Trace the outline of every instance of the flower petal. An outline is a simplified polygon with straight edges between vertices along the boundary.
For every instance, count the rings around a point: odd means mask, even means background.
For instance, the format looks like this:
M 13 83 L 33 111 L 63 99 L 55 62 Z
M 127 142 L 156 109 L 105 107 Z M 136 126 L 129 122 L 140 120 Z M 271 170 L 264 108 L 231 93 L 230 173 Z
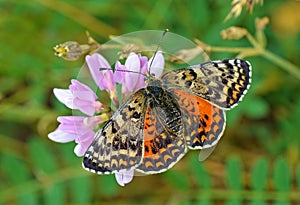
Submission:
M 134 170 L 128 170 L 130 171 L 126 171 L 120 172 L 115 174 L 116 181 L 117 181 L 119 185 L 124 186 L 126 185 L 124 184 L 127 184 L 132 181 L 134 173 Z
M 89 116 L 93 116 L 96 110 L 96 109 L 94 102 L 81 100 L 79 99 L 74 99 L 74 103 L 79 110 L 85 114 Z
M 152 63 L 151 68 L 148 68 L 150 72 L 150 73 L 154 74 L 158 79 L 160 77 L 163 71 L 164 67 L 164 58 L 161 51 L 158 51 L 155 56 L 156 57 L 152 56 L 149 61 L 149 67 L 152 61 Z
M 133 91 L 138 81 L 140 74 L 134 73 L 133 72 L 140 72 L 140 60 L 137 54 L 133 53 L 131 53 L 126 60 L 125 65 L 125 66 L 129 72 L 125 72 L 125 77 L 124 82 L 126 87 L 127 87 L 129 91 Z M 132 72 L 130 72 L 131 70 Z M 122 86 L 124 86 L 123 84 Z
M 84 155 L 84 154 L 87 150 L 88 148 L 91 144 L 94 138 L 94 134 L 95 134 L 94 132 L 92 136 L 91 134 L 91 138 L 90 136 L 86 141 L 82 142 L 78 142 L 78 146 L 77 144 L 76 147 L 74 149 L 74 153 L 78 156 L 80 157 Z
M 125 73 L 123 71 L 127 70 L 125 66 L 123 65 L 118 61 L 117 61 L 115 65 L 115 71 L 113 77 L 114 83 L 122 83 L 124 79 L 124 75 Z
M 71 86 L 70 84 L 69 88 L 73 94 L 73 95 L 78 96 L 75 94 L 80 93 L 82 97 L 83 98 L 87 98 L 87 96 L 89 96 L 89 100 L 96 100 L 98 98 L 94 91 L 88 86 L 78 81 L 79 80 L 72 79 L 71 82 Z M 84 96 L 82 96 L 82 93 L 86 93 L 86 95 Z
M 75 140 L 76 136 L 77 135 L 73 135 L 61 130 L 61 128 L 60 130 L 59 128 L 54 131 L 48 134 L 48 138 L 52 140 L 53 141 L 63 143 L 69 142 Z
M 101 55 L 98 53 L 94 53 L 94 54 L 86 56 L 86 61 L 89 68 L 91 74 L 95 82 L 101 90 L 107 89 L 106 90 L 109 92 L 114 89 L 113 77 L 113 73 L 109 64 L 105 58 Z M 100 71 L 99 69 L 101 68 L 105 68 L 109 69 L 107 70 Z
M 62 89 L 54 88 L 53 90 L 54 94 L 58 100 L 67 106 L 68 108 L 72 109 L 76 109 L 78 108 L 74 105 L 73 100 L 73 96 L 70 90 L 66 89 Z

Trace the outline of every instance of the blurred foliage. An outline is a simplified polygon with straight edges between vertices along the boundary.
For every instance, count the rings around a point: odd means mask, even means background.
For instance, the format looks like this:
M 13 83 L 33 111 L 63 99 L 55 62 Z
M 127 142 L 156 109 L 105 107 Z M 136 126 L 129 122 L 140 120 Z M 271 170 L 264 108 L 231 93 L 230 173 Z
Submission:
M 124 188 L 118 186 L 113 176 L 94 176 L 81 169 L 81 159 L 75 157 L 73 153 L 74 144 L 58 144 L 48 140 L 47 134 L 57 128 L 56 117 L 62 115 L 70 115 L 70 111 L 55 99 L 52 92 L 53 87 L 66 88 L 69 84 L 71 78 L 76 78 L 84 59 L 72 62 L 54 57 L 52 47 L 59 43 L 71 40 L 86 43 L 85 31 L 88 30 L 97 41 L 103 43 L 112 35 L 148 29 L 162 30 L 168 28 L 173 32 L 191 39 L 196 38 L 209 45 L 227 48 L 247 47 L 250 43 L 244 38 L 237 40 L 224 40 L 220 35 L 221 31 L 231 26 L 239 26 L 247 29 L 251 34 L 255 34 L 255 19 L 266 16 L 271 20 L 265 29 L 266 48 L 269 52 L 294 65 L 299 73 L 300 57 L 300 18 L 299 13 L 300 1 L 282 0 L 265 1 L 263 5 L 255 4 L 251 15 L 244 9 L 238 17 L 223 21 L 232 8 L 230 2 L 221 0 L 191 1 L 186 2 L 166 0 L 162 1 L 97 1 L 45 0 L 23 1 L 7 1 L 1 0 L 0 5 L 1 16 L 0 21 L 1 30 L 0 37 L 1 48 L 0 61 L 0 180 L 0 204 L 183 204 L 229 204 L 298 204 L 300 200 L 300 162 L 299 158 L 300 146 L 300 82 L 295 73 L 275 60 L 258 55 L 246 58 L 253 66 L 253 82 L 248 94 L 238 107 L 227 113 L 227 128 L 223 137 L 212 155 L 205 161 L 200 163 L 197 159 L 197 151 L 192 151 L 168 172 L 154 176 L 135 177 L 133 181 Z M 236 57 L 236 53 L 220 52 L 211 52 L 211 59 Z

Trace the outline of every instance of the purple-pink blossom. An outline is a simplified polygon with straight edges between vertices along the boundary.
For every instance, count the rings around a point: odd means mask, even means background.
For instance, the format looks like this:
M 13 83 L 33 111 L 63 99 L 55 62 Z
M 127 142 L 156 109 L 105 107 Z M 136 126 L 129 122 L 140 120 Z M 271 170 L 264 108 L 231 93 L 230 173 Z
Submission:
M 84 84 L 79 82 L 79 81 L 73 79 L 72 81 L 71 79 L 71 84 L 68 89 L 62 89 L 54 88 L 54 93 L 57 99 L 64 104 L 69 108 L 73 109 L 77 109 L 86 114 L 90 116 L 91 116 L 97 111 L 101 111 L 99 110 L 103 109 L 103 105 L 98 101 L 97 102 L 98 97 L 97 96 L 89 87 Z
M 130 93 L 146 86 L 145 82 L 144 77 L 149 71 L 157 77 L 159 77 L 162 73 L 164 66 L 164 59 L 162 54 L 161 51 L 158 51 L 153 61 L 153 55 L 149 61 L 148 62 L 147 57 L 141 56 L 140 54 L 130 53 L 130 54 L 126 60 L 124 65 L 123 65 L 118 61 L 117 61 L 115 66 L 114 81 L 115 82 L 122 84 L 122 96 L 126 96 Z M 149 70 L 149 63 L 150 63 L 152 62 L 151 68 Z
M 159 78 L 162 74 L 164 67 L 164 58 L 161 51 L 158 51 L 155 56 L 155 57 L 153 56 L 149 59 L 148 72 L 150 72 L 150 73 L 155 75 L 156 78 Z M 149 68 L 150 66 L 151 64 L 151 68 Z M 151 63 L 152 61 L 152 65 Z
M 124 186 L 126 185 L 124 184 L 127 184 L 132 181 L 134 175 L 134 171 L 133 169 L 129 171 L 125 171 L 121 172 L 115 174 L 116 181 L 117 181 L 119 185 Z
M 78 156 L 83 156 L 83 155 L 94 138 L 95 133 L 93 130 L 94 127 L 101 123 L 102 123 L 102 119 L 98 116 L 92 117 L 86 118 L 88 117 L 78 116 L 62 116 L 57 118 L 57 121 L 61 123 L 60 124 L 56 130 L 48 134 L 48 137 L 52 140 L 56 142 L 64 143 L 72 141 L 75 141 L 77 144 L 74 150 L 75 154 Z
M 108 62 L 103 56 L 98 53 L 94 53 L 94 54 L 86 56 L 86 61 L 91 74 L 93 79 L 101 91 L 102 90 L 106 90 L 109 94 L 112 101 L 115 105 L 118 105 L 118 96 L 116 91 L 115 84 L 113 78 L 113 72 Z

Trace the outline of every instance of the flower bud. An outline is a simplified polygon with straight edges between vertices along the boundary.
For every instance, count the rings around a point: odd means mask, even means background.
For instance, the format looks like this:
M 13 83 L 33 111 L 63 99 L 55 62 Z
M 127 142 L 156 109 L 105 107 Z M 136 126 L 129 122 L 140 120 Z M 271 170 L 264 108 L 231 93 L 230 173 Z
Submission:
M 69 41 L 64 43 L 56 45 L 53 49 L 55 50 L 55 54 L 56 56 L 64 58 L 66 60 L 74 61 L 80 58 L 82 54 L 86 53 L 89 47 L 88 45 L 81 45 L 76 42 L 72 41 Z
M 245 36 L 247 34 L 247 30 L 244 28 L 240 27 L 236 27 L 232 26 L 234 27 L 228 27 L 230 28 L 221 31 L 221 35 L 223 39 L 236 40 L 238 40 Z

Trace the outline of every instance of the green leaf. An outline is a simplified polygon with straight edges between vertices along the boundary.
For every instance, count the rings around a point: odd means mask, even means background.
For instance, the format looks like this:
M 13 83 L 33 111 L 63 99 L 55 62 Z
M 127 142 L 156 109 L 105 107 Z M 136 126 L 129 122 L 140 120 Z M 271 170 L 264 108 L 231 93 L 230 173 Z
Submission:
M 30 177 L 30 173 L 25 163 L 21 160 L 16 158 L 9 155 L 4 154 L 1 158 L 1 169 L 10 182 L 14 184 L 18 184 L 27 181 Z
M 251 100 L 251 104 L 247 104 L 247 109 L 244 110 L 249 117 L 252 118 L 259 119 L 264 117 L 268 114 L 269 110 L 269 106 L 267 102 L 264 99 L 256 97 L 253 97 Z
M 61 156 L 60 160 L 62 160 L 63 164 L 68 167 L 74 167 L 78 166 L 78 167 L 82 168 L 81 164 L 82 162 L 82 158 L 75 155 L 74 151 L 74 147 L 76 146 L 75 142 L 69 142 L 71 143 L 58 144 L 59 154 Z
M 108 197 L 116 195 L 117 193 L 118 188 L 121 188 L 116 181 L 115 177 L 112 173 L 111 175 L 105 175 L 97 176 L 95 177 L 99 178 L 98 183 L 99 183 L 98 188 L 99 188 L 99 192 L 103 194 L 103 195 Z M 97 194 L 97 191 L 96 192 Z
M 40 204 L 38 198 L 37 193 L 31 192 L 29 193 L 24 193 L 20 195 L 18 195 L 18 205 L 28 205 L 28 204 L 32 205 L 36 205 Z
M 287 192 L 290 190 L 291 186 L 291 173 L 287 162 L 284 158 L 280 157 L 275 161 L 274 168 L 274 176 L 273 176 L 275 188 L 279 191 Z
M 212 203 L 210 199 L 202 199 L 200 200 L 195 204 L 200 205 L 211 205 Z
M 254 200 L 250 202 L 250 205 L 266 205 L 266 202 L 262 200 L 261 200 L 257 199 L 259 200 Z
M 164 174 L 164 178 L 168 180 L 175 188 L 182 190 L 187 190 L 189 189 L 189 185 L 187 176 L 181 172 L 180 172 L 176 170 L 170 170 L 165 173 Z
M 27 182 L 31 178 L 31 174 L 26 164 L 21 160 L 11 156 L 7 155 L 2 155 L 0 162 L 1 164 L 1 169 L 4 173 L 7 178 L 8 181 L 14 185 L 12 186 L 17 186 L 22 185 L 22 184 Z M 29 204 L 31 205 L 35 205 L 39 204 L 37 195 L 33 192 L 25 192 L 20 195 L 19 193 L 15 193 L 15 197 L 18 202 L 19 205 L 25 205 Z
M 242 205 L 242 203 L 240 199 L 229 199 L 226 203 L 226 205 Z
M 54 154 L 50 149 L 41 139 L 37 138 L 32 138 L 29 142 L 28 147 L 29 145 L 29 153 L 33 163 L 36 167 L 35 167 L 40 173 L 43 178 L 47 179 L 47 175 L 53 173 L 58 170 L 57 167 L 57 160 L 59 160 L 59 158 L 55 159 Z M 53 184 L 50 184 L 47 188 L 43 190 L 44 196 L 44 201 L 46 205 L 51 205 L 55 204 L 57 205 L 64 204 L 65 201 L 66 191 L 65 192 L 66 187 L 64 183 L 57 183 Z
M 209 175 L 204 166 L 204 163 L 206 162 L 201 162 L 197 159 L 199 158 L 194 155 L 192 156 L 194 157 L 190 157 L 189 162 L 189 168 L 195 178 L 198 185 L 202 188 L 207 189 L 211 188 L 212 184 L 211 179 Z M 198 156 L 198 153 L 197 154 Z
M 37 138 L 33 138 L 28 142 L 29 152 L 30 156 L 33 163 L 36 167 L 35 168 L 48 174 L 51 173 L 53 173 L 56 169 L 57 171 L 57 160 L 60 160 L 54 158 L 54 153 L 52 153 L 50 149 L 41 139 Z
M 253 189 L 256 190 L 263 190 L 265 189 L 267 185 L 268 173 L 268 164 L 265 158 L 260 158 L 256 163 L 254 167 L 252 168 L 251 173 L 251 184 Z
M 242 188 L 242 167 L 241 163 L 239 159 L 235 157 L 232 157 L 228 159 L 226 163 L 226 170 L 227 174 L 226 177 L 226 181 L 229 187 L 230 188 L 236 190 L 241 190 Z
M 81 204 L 84 203 L 88 203 L 91 199 L 93 191 L 92 188 L 92 177 L 90 176 L 84 176 L 76 178 L 75 178 L 70 181 L 71 197 L 72 201 L 75 203 Z
M 180 204 L 183 205 L 192 205 L 190 201 L 186 200 L 185 201 L 181 201 Z
M 64 182 L 62 183 L 56 183 L 49 186 L 47 188 L 43 190 L 44 195 L 44 199 L 45 205 L 54 205 L 52 204 L 59 205 L 64 205 L 66 200 L 65 198 L 66 194 L 66 187 Z
M 274 205 L 291 205 L 291 203 L 289 201 L 285 200 L 278 200 L 280 201 L 275 201 Z
M 207 189 L 211 188 L 212 184 L 210 177 L 205 168 L 201 162 L 198 162 L 199 164 L 198 168 L 197 173 L 194 173 L 198 183 L 200 187 Z

